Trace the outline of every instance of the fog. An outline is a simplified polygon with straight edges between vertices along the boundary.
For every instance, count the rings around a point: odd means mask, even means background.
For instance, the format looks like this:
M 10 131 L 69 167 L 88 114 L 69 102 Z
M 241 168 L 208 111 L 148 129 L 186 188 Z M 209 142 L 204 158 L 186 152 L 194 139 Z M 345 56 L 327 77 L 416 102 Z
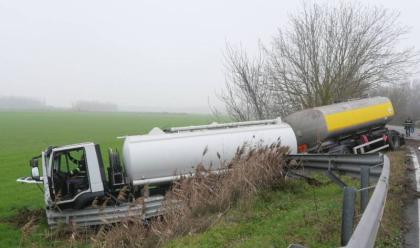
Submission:
M 250 52 L 256 51 L 259 42 L 268 43 L 278 27 L 287 24 L 287 15 L 299 7 L 300 1 L 186 1 L 0 1 L 0 97 L 29 97 L 49 106 L 70 108 L 81 101 L 94 101 L 119 105 L 118 110 L 185 112 L 209 112 L 209 105 L 223 108 L 216 96 L 223 88 L 225 83 L 223 60 L 223 53 L 226 43 L 241 44 Z M 401 23 L 412 27 L 410 35 L 403 42 L 417 47 L 420 43 L 420 25 L 418 21 L 419 1 L 408 1 L 375 0 L 368 2 L 401 11 Z

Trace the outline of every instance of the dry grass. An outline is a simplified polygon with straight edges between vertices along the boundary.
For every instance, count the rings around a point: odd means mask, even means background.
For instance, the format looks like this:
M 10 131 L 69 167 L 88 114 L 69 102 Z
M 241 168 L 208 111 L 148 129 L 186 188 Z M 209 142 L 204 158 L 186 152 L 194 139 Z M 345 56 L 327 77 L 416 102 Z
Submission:
M 42 209 L 36 209 L 34 210 L 26 208 L 25 208 L 18 210 L 18 214 L 14 218 L 10 220 L 10 222 L 20 228 L 22 234 L 21 237 L 21 244 L 25 243 L 26 239 L 29 235 L 30 234 L 35 231 L 41 221 L 41 220 L 45 218 L 45 211 Z
M 14 225 L 18 228 L 22 228 L 25 229 L 32 225 L 34 225 L 38 223 L 43 219 L 45 219 L 45 211 L 42 209 L 35 209 L 23 208 L 18 210 L 17 214 L 13 218 L 9 218 L 7 222 L 8 222 Z
M 159 247 L 172 239 L 185 235 L 204 231 L 216 223 L 232 206 L 239 205 L 244 208 L 256 196 L 259 191 L 279 187 L 284 183 L 284 157 L 288 152 L 287 148 L 276 146 L 268 148 L 255 149 L 245 153 L 245 148 L 239 149 L 236 156 L 228 166 L 228 170 L 218 174 L 212 174 L 202 166 L 198 166 L 195 177 L 186 178 L 175 183 L 172 188 L 166 195 L 166 199 L 164 204 L 165 210 L 162 216 L 152 220 L 146 224 L 140 219 L 129 219 L 112 228 L 103 227 L 97 234 L 91 238 L 93 245 L 97 247 Z

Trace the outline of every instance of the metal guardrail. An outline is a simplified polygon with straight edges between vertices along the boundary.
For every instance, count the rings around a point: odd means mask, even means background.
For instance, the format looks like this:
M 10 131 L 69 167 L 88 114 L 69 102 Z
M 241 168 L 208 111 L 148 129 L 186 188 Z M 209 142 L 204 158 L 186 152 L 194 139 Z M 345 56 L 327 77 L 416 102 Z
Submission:
M 380 225 L 385 206 L 387 194 L 389 186 L 390 167 L 390 163 L 388 157 L 384 155 L 384 160 L 382 168 L 382 172 L 377 182 L 375 189 L 363 214 L 355 230 L 348 243 L 345 247 L 353 248 L 360 247 L 374 247 L 375 242 L 377 233 Z
M 76 227 L 86 227 L 94 225 L 109 224 L 121 221 L 121 219 L 140 216 L 144 219 L 150 218 L 159 215 L 162 207 L 162 202 L 164 201 L 164 197 L 159 195 L 160 196 L 152 196 L 144 199 L 143 204 L 124 204 L 119 206 L 102 208 L 100 207 L 81 210 L 76 211 L 68 210 L 59 211 L 47 210 L 47 220 L 50 228 L 54 228 L 62 224 L 73 224 L 78 226 Z
M 330 178 L 343 188 L 343 202 L 341 232 L 341 245 L 348 248 L 373 247 L 375 243 L 377 234 L 384 210 L 389 185 L 390 165 L 389 159 L 386 155 L 378 154 L 371 154 L 367 155 L 292 155 L 288 158 L 299 161 L 303 168 L 312 171 L 326 171 Z M 333 172 L 345 173 L 347 174 L 360 175 L 361 187 L 357 189 L 349 187 L 336 176 Z M 355 217 L 355 205 L 357 193 L 360 193 L 361 203 L 360 209 L 363 213 L 357 226 L 353 229 Z M 369 186 L 369 181 L 377 177 L 376 185 Z M 368 189 L 375 188 L 372 195 L 369 200 Z M 298 247 L 296 244 L 289 247 Z

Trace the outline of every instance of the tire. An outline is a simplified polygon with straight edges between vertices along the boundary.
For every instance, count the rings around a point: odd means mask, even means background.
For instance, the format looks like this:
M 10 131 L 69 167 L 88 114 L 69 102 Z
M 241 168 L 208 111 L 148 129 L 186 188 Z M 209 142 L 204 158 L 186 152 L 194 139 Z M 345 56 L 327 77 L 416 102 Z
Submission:
M 351 151 L 349 147 L 345 145 L 340 145 L 335 147 L 334 147 L 329 150 L 328 153 L 329 154 L 351 154 Z
M 398 134 L 394 131 L 391 130 L 388 135 L 388 142 L 391 150 L 394 151 L 400 148 L 400 138 Z
M 342 149 L 342 154 L 347 154 L 345 155 L 352 154 L 353 154 L 350 148 L 346 146 L 346 147 Z

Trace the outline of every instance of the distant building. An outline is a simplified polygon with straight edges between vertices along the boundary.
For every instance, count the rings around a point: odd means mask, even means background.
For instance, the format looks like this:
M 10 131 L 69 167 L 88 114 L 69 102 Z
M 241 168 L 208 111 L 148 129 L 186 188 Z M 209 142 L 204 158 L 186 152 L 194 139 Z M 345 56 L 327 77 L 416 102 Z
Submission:
M 113 112 L 118 111 L 118 107 L 116 104 L 112 103 L 103 102 L 87 101 L 79 101 L 73 104 L 71 110 L 81 112 Z

